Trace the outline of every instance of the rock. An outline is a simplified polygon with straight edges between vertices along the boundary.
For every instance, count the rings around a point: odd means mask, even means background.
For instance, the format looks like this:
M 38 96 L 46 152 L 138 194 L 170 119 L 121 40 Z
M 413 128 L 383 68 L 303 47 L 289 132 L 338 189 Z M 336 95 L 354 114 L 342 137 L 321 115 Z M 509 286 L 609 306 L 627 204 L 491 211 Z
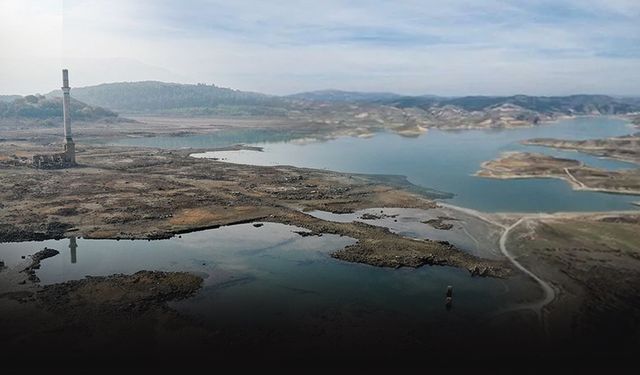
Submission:
M 45 259 L 52 257 L 59 254 L 57 250 L 45 247 L 44 249 L 36 253 L 31 256 L 33 262 L 27 267 L 21 271 L 27 274 L 27 280 L 31 281 L 32 283 L 36 283 L 40 281 L 36 275 L 34 271 L 40 268 L 40 262 Z M 24 285 L 24 280 L 20 283 Z
M 261 227 L 265 224 L 261 223 L 254 223 L 253 226 L 257 228 Z
M 34 264 L 37 263 L 38 268 L 39 266 L 40 261 L 54 256 L 59 254 L 59 251 L 49 248 L 45 247 L 44 249 L 34 254 L 32 257 Z
M 397 214 L 390 215 L 384 214 L 382 210 L 380 215 L 379 215 L 367 213 L 362 214 L 360 218 L 360 219 L 365 220 L 372 220 L 388 218 L 395 218 L 399 215 Z M 393 220 L 396 221 L 397 223 L 397 220 Z
M 476 266 L 471 269 L 469 269 L 471 276 L 483 276 L 481 277 L 488 276 L 489 274 L 489 270 L 491 270 L 487 267 L 484 267 Z
M 420 222 L 429 225 L 434 228 L 440 230 L 449 230 L 453 228 L 453 224 L 443 222 L 448 219 L 444 217 L 438 217 L 438 218 L 426 220 Z
M 363 213 L 360 218 L 363 220 L 376 220 L 381 218 L 380 216 L 373 214 L 367 213 Z
M 322 233 L 313 232 L 311 231 L 292 231 L 295 233 L 303 237 L 314 236 L 322 237 Z

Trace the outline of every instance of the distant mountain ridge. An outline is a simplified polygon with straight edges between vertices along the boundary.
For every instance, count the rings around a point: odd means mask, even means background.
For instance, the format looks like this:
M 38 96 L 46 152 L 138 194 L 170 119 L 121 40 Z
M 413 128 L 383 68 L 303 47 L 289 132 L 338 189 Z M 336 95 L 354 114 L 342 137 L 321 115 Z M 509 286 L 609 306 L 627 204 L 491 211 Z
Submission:
M 315 101 L 336 102 L 371 102 L 392 100 L 402 98 L 402 95 L 386 92 L 368 92 L 346 91 L 329 89 L 327 90 L 322 90 L 300 93 L 284 96 L 284 98 L 290 99 Z
M 623 114 L 640 111 L 640 98 L 618 98 L 602 95 L 538 96 L 521 95 L 505 96 L 481 96 L 443 97 L 431 95 L 409 96 L 386 92 L 366 92 L 331 90 L 324 90 L 305 92 L 284 96 L 276 96 L 219 87 L 215 85 L 167 83 L 156 81 L 133 82 L 107 83 L 94 86 L 73 88 L 71 96 L 90 105 L 103 107 L 120 112 L 165 112 L 189 115 L 227 114 L 232 115 L 265 115 L 286 116 L 292 111 L 303 111 L 321 104 L 336 105 L 353 103 L 370 107 L 385 106 L 403 109 L 418 109 L 430 112 L 446 107 L 454 107 L 467 112 L 490 111 L 505 105 L 517 106 L 525 111 L 532 111 L 547 115 Z M 60 90 L 52 91 L 48 96 L 61 96 Z
M 468 111 L 479 111 L 497 107 L 507 104 L 514 105 L 525 109 L 542 113 L 559 113 L 568 115 L 579 114 L 624 114 L 640 110 L 640 103 L 634 103 L 632 99 L 622 99 L 604 95 L 581 95 L 559 96 L 537 96 L 515 95 L 506 97 L 478 96 L 469 96 L 453 98 L 423 97 L 406 97 L 380 103 L 401 108 L 415 107 L 424 109 L 428 109 L 437 106 L 444 106 L 448 105 L 458 107 Z
M 289 95 L 288 98 L 334 102 L 340 101 L 387 105 L 399 108 L 417 108 L 428 110 L 438 107 L 452 106 L 460 108 L 466 111 L 480 111 L 498 107 L 508 104 L 517 106 L 525 109 L 542 113 L 583 114 L 621 114 L 640 111 L 640 98 L 617 98 L 605 95 L 592 95 L 584 94 L 564 96 L 534 96 L 524 95 L 502 96 L 479 96 L 445 97 L 433 95 L 407 96 L 391 93 L 367 93 L 333 90 L 322 90 Z

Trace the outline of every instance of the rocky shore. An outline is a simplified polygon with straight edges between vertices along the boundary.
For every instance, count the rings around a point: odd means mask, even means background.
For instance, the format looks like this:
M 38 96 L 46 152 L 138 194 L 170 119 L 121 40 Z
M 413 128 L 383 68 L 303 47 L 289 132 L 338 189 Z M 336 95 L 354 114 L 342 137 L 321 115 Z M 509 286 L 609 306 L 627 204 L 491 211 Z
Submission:
M 76 361 L 83 358 L 108 357 L 114 360 L 130 359 L 139 361 L 143 354 L 156 350 L 159 343 L 170 343 L 188 336 L 190 341 L 206 338 L 206 334 L 199 331 L 197 323 L 187 319 L 168 306 L 168 302 L 183 299 L 193 295 L 202 286 L 202 277 L 181 272 L 140 271 L 130 275 L 120 274 L 102 277 L 92 277 L 55 284 L 41 286 L 33 271 L 38 268 L 40 260 L 59 254 L 56 250 L 46 248 L 30 256 L 24 263 L 0 272 L 0 331 L 3 343 L 16 358 L 37 355 L 50 360 L 62 353 L 59 348 L 64 347 Z

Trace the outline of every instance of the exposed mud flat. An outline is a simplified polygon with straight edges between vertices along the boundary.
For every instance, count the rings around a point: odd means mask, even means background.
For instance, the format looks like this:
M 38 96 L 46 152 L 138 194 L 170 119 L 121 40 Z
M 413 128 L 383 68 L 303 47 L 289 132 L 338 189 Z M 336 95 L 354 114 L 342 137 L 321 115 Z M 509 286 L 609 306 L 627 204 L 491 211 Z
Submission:
M 613 341 L 617 346 L 638 345 L 638 325 L 640 314 L 640 237 L 636 236 L 640 228 L 640 219 L 637 213 L 568 214 L 540 216 L 527 218 L 512 233 L 509 243 L 520 261 L 558 289 L 556 300 L 546 308 L 546 316 L 551 332 L 555 337 L 582 343 L 600 344 Z
M 344 222 L 351 222 L 358 221 L 388 229 L 402 236 L 417 239 L 428 239 L 448 242 L 467 253 L 486 259 L 500 260 L 505 258 L 500 252 L 498 243 L 502 228 L 494 224 L 493 220 L 508 222 L 514 218 L 502 215 L 482 214 L 482 218 L 474 214 L 469 214 L 462 208 L 441 203 L 435 207 L 426 209 L 406 208 L 366 209 L 346 214 L 337 214 L 324 211 L 311 211 L 309 214 L 327 221 Z M 444 217 L 453 227 L 448 230 L 437 229 L 430 225 L 425 225 L 424 221 L 439 220 Z M 488 222 L 484 217 L 492 218 Z M 372 219 L 375 215 L 379 219 Z
M 402 207 L 435 208 L 435 203 L 405 180 L 396 177 L 356 175 L 290 167 L 262 167 L 239 165 L 189 158 L 189 151 L 176 152 L 153 149 L 134 149 L 110 147 L 92 147 L 78 150 L 79 167 L 60 171 L 46 171 L 6 164 L 0 171 L 1 196 L 5 206 L 1 213 L 0 241 L 38 240 L 68 236 L 109 239 L 153 239 L 168 238 L 177 234 L 226 225 L 264 220 L 305 227 L 320 233 L 335 233 L 359 239 L 358 245 L 344 250 L 337 255 L 341 259 L 391 267 L 431 264 L 445 264 L 471 269 L 486 269 L 486 275 L 504 276 L 510 272 L 506 263 L 485 260 L 465 254 L 449 244 L 426 240 L 417 242 L 375 227 L 344 224 L 327 223 L 299 212 L 301 208 L 307 210 L 319 209 L 334 212 L 348 212 L 367 207 Z M 367 246 L 369 256 L 364 256 L 359 246 Z M 366 245 L 370 239 L 376 237 L 375 246 Z M 6 147 L 5 153 L 15 152 L 17 148 Z

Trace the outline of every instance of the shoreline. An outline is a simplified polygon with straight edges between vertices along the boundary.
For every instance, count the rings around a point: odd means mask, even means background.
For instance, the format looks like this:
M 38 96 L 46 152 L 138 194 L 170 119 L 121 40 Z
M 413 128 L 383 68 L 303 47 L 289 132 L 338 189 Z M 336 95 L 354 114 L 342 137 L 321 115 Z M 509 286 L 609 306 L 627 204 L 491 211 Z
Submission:
M 400 136 L 417 136 L 425 134 L 430 130 L 438 130 L 446 132 L 452 132 L 474 130 L 512 130 L 551 125 L 560 121 L 579 118 L 587 118 L 610 117 L 625 121 L 633 126 L 631 120 L 621 115 L 562 115 L 554 119 L 544 120 L 537 124 L 531 123 L 527 125 L 491 127 L 476 125 L 452 127 L 419 125 L 416 129 L 423 128 L 418 131 L 411 130 L 405 135 L 403 128 L 380 128 L 376 126 L 369 128 L 359 126 L 335 129 L 328 131 L 310 131 L 302 120 L 296 119 L 268 117 L 262 120 L 253 117 L 239 118 L 220 116 L 205 116 L 201 117 L 183 116 L 143 115 L 139 116 L 133 116 L 133 120 L 143 127 L 143 130 L 127 133 L 127 128 L 117 129 L 121 134 L 120 139 L 151 138 L 159 136 L 182 137 L 210 134 L 214 132 L 232 129 L 244 130 L 284 131 L 289 132 L 296 129 L 300 132 L 298 137 L 293 137 L 292 140 L 300 140 L 311 139 L 315 142 L 330 140 L 342 137 L 368 138 L 386 132 Z M 163 120 L 167 120 L 172 124 L 178 120 L 193 121 L 194 125 L 179 126 L 176 130 L 168 132 L 158 124 L 164 124 Z M 117 135 L 106 136 L 102 134 L 97 134 L 84 141 L 88 143 L 98 142 L 104 145 L 112 145 L 106 142 L 119 139 Z M 157 119 L 157 123 L 144 121 L 144 120 Z M 210 124 L 211 120 L 221 122 L 220 124 Z M 287 126 L 280 125 L 287 122 Z M 300 128 L 293 126 L 297 124 Z
M 589 273 L 571 274 L 574 279 L 566 280 L 565 272 L 576 272 L 550 256 L 559 254 L 577 263 L 603 268 L 603 262 L 591 259 L 611 228 L 636 228 L 640 210 L 591 212 L 523 213 L 487 213 L 438 201 L 431 197 L 411 191 L 411 183 L 398 177 L 371 176 L 283 166 L 264 167 L 190 158 L 191 149 L 177 151 L 131 147 L 84 146 L 77 156 L 81 167 L 60 171 L 42 171 L 0 164 L 1 231 L 16 229 L 16 235 L 30 234 L 120 239 L 158 238 L 243 222 L 275 222 L 307 229 L 311 234 L 330 233 L 355 238 L 358 242 L 330 255 L 340 260 L 390 268 L 445 265 L 467 270 L 471 276 L 527 278 L 528 291 L 537 291 L 530 277 L 545 291 L 540 300 L 531 298 L 507 312 L 500 311 L 490 334 L 506 327 L 500 322 L 527 318 L 534 330 L 538 329 L 528 309 L 541 314 L 544 326 L 554 330 L 567 310 L 583 315 L 580 304 L 566 305 L 567 295 L 578 296 L 591 303 L 609 295 L 604 287 L 593 292 Z M 360 222 L 339 223 L 317 218 L 300 211 L 319 210 L 335 213 L 347 213 L 367 209 L 386 209 L 391 207 L 414 208 L 428 211 L 443 207 L 467 230 L 468 217 L 454 213 L 472 214 L 500 229 L 499 249 L 506 258 L 491 259 L 469 254 L 459 247 L 433 240 L 417 239 L 395 233 L 388 228 Z M 60 306 L 65 312 L 86 314 L 94 322 L 93 308 L 108 312 L 114 306 L 125 312 L 114 320 L 99 314 L 96 319 L 109 328 L 145 314 L 163 319 L 166 324 L 192 328 L 161 299 L 144 302 L 127 300 L 125 306 L 112 301 L 105 305 L 98 301 L 86 307 L 61 304 L 58 300 L 81 290 L 100 298 L 94 289 L 106 287 L 121 292 L 120 286 L 134 287 L 133 280 L 146 275 L 133 275 L 77 280 L 58 287 L 48 306 Z M 561 241 L 570 235 L 553 237 L 553 229 L 585 221 L 594 226 L 587 233 L 599 235 L 593 242 L 586 241 L 577 249 Z M 630 295 L 625 287 L 615 284 L 621 269 L 625 272 L 636 263 L 612 263 L 597 275 L 602 286 L 612 285 Z M 24 294 L 16 294 L 0 300 L 19 312 L 27 308 L 41 309 L 38 305 L 17 303 L 15 298 L 29 298 Z M 148 278 L 153 283 L 189 277 L 189 283 L 195 287 L 197 280 L 188 276 L 162 274 Z M 36 327 L 51 327 L 49 322 L 30 325 L 21 313 L 15 315 L 20 327 L 29 333 Z M 619 250 L 614 243 L 611 259 L 634 260 L 631 250 Z M 149 336 L 149 332 L 128 332 L 135 339 Z M 54 328 L 75 322 L 66 321 L 52 320 Z M 18 146 L 0 152 L 25 151 Z M 170 331 L 169 341 L 182 333 Z M 629 244 L 637 243 L 637 239 L 629 236 Z M 605 302 L 616 309 L 616 302 Z
M 640 165 L 640 163 L 638 160 L 622 158 L 616 156 L 604 155 L 593 152 L 593 153 L 589 150 L 585 150 L 581 149 L 560 147 L 550 146 L 534 143 L 529 143 L 528 140 L 524 140 L 519 143 L 523 145 L 528 145 L 540 147 L 543 147 L 560 150 L 564 152 L 583 153 L 595 157 L 599 159 L 617 161 L 630 164 L 636 165 Z M 632 167 L 627 169 L 633 169 Z M 597 149 L 593 149 L 594 151 Z
M 507 180 L 512 179 L 539 179 L 550 178 L 562 180 L 569 184 L 574 191 L 588 191 L 621 195 L 640 195 L 640 189 L 606 188 L 589 186 L 574 175 L 575 172 L 585 172 L 602 179 L 603 173 L 612 178 L 616 176 L 620 178 L 627 176 L 630 180 L 635 177 L 634 173 L 636 169 L 613 170 L 613 171 L 590 167 L 578 160 L 558 158 L 544 154 L 516 151 L 508 151 L 500 154 L 497 158 L 482 162 L 479 170 L 474 173 L 476 177 Z M 562 165 L 571 162 L 573 165 Z M 532 169 L 536 173 L 531 173 Z M 625 173 L 626 175 L 618 176 Z
M 418 267 L 424 265 L 452 265 L 487 276 L 504 277 L 512 272 L 506 263 L 472 256 L 449 244 L 430 240 L 414 241 L 381 228 L 361 223 L 332 223 L 315 218 L 297 210 L 322 210 L 338 213 L 373 207 L 395 207 L 432 208 L 437 205 L 425 191 L 410 192 L 412 184 L 398 177 L 352 174 L 282 166 L 268 167 L 241 165 L 189 157 L 190 150 L 179 152 L 150 149 L 86 146 L 77 158 L 81 167 L 58 171 L 47 171 L 15 166 L 0 170 L 0 183 L 6 204 L 1 213 L 0 240 L 8 241 L 56 239 L 70 236 L 97 239 L 162 239 L 189 232 L 233 224 L 266 221 L 290 224 L 320 233 L 333 233 L 355 238 L 359 242 L 334 255 L 339 259 L 385 267 Z M 27 210 L 31 212 L 31 217 L 27 218 L 18 214 Z M 65 186 L 77 186 L 70 191 Z M 20 191 L 19 200 L 13 195 Z
M 571 186 L 573 191 L 588 191 L 620 195 L 640 195 L 640 190 L 626 191 L 599 188 L 595 188 L 579 185 L 574 181 L 566 177 L 554 175 L 537 175 L 515 174 L 505 174 L 498 176 L 481 175 L 480 172 L 476 172 L 474 176 L 485 178 L 502 180 L 519 179 L 558 179 L 564 181 Z M 610 211 L 600 211 L 603 212 L 612 212 Z M 556 212 L 560 214 L 564 212 Z

